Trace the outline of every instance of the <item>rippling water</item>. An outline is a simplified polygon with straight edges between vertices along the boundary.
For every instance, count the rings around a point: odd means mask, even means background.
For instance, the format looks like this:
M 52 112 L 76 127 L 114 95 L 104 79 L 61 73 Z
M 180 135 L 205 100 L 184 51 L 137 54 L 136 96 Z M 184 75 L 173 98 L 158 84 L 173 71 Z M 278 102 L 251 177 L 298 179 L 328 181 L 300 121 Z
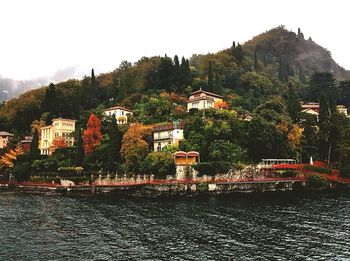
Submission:
M 277 260 L 350 260 L 350 195 L 328 195 L 318 194 L 311 196 L 279 195 L 259 197 L 238 196 L 176 199 L 168 200 L 150 199 L 77 198 L 54 196 L 43 196 L 9 193 L 1 193 L 0 198 L 0 260 Z

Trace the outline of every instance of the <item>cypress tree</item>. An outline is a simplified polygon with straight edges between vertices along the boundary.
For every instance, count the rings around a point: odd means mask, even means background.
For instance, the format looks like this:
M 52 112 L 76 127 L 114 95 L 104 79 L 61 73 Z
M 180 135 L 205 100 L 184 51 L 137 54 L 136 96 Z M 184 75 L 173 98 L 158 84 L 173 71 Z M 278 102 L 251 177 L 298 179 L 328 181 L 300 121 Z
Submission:
M 92 107 L 96 107 L 98 103 L 97 94 L 98 96 L 97 90 L 96 77 L 95 79 L 94 69 L 91 70 L 90 87 L 89 93 L 90 101 L 90 106 Z
M 77 153 L 76 164 L 77 166 L 81 166 L 82 163 L 84 158 L 84 149 L 83 145 L 82 130 L 80 126 L 78 126 L 77 139 Z
M 173 83 L 176 89 L 176 90 L 181 91 L 182 89 L 182 81 L 184 81 L 180 78 L 182 77 L 180 66 L 179 60 L 177 55 L 175 55 L 173 61 L 174 61 L 173 74 Z
M 109 138 L 107 146 L 107 155 L 106 169 L 110 171 L 115 171 L 116 169 L 116 163 L 120 163 L 121 161 L 121 152 L 120 154 L 121 146 L 122 136 L 120 131 L 116 120 L 114 116 L 112 118 L 108 125 L 108 134 Z
M 40 151 L 38 147 L 39 147 L 39 144 L 38 131 L 39 130 L 35 129 L 33 135 L 32 141 L 30 147 L 30 161 L 33 162 L 38 159 L 40 158 Z

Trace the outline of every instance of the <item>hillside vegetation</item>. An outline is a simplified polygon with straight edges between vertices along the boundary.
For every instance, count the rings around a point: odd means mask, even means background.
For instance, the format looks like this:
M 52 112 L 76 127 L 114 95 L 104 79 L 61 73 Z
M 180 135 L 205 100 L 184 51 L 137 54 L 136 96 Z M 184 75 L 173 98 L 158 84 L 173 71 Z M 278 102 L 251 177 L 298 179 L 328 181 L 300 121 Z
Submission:
M 310 40 L 305 40 L 301 32 L 297 34 L 278 27 L 260 35 L 242 45 L 234 42 L 230 48 L 214 53 L 193 55 L 190 59 L 176 57 L 143 57 L 134 64 L 124 61 L 113 71 L 95 76 L 93 69 L 90 75 L 81 80 L 70 80 L 27 92 L 1 106 L 0 111 L 0 130 L 12 131 L 18 139 L 32 132 L 40 126 L 51 124 L 51 120 L 56 117 L 76 118 L 79 131 L 87 126 L 88 119 L 98 122 L 102 117 L 103 109 L 110 106 L 120 105 L 133 110 L 134 114 L 130 122 L 139 124 L 121 126 L 116 133 L 115 123 L 108 119 L 101 122 L 101 138 L 84 161 L 76 159 L 77 166 L 83 164 L 86 169 L 101 168 L 114 170 L 118 168 L 139 173 L 155 171 L 160 168 L 156 161 L 163 158 L 165 162 L 171 162 L 171 149 L 162 156 L 151 152 L 152 144 L 151 125 L 163 122 L 182 120 L 185 124 L 185 141 L 176 149 L 200 151 L 201 158 L 213 172 L 224 172 L 239 162 L 256 162 L 263 158 L 294 158 L 306 162 L 311 157 L 339 165 L 346 169 L 349 155 L 347 151 L 349 140 L 348 119 L 336 112 L 336 104 L 342 104 L 350 108 L 350 81 L 346 80 L 348 73 L 333 61 L 329 52 Z M 186 103 L 188 95 L 199 88 L 223 95 L 230 109 L 226 110 L 193 111 L 186 113 Z M 300 101 L 309 101 L 320 102 L 321 109 L 319 118 L 301 114 Z M 70 167 L 65 157 L 57 158 L 56 167 Z M 66 155 L 74 157 L 79 154 L 79 143 L 75 152 Z M 81 140 L 82 134 L 75 133 L 77 141 Z M 252 121 L 245 121 L 249 115 Z M 151 171 L 148 166 L 155 166 Z M 112 144 L 118 144 L 118 149 Z

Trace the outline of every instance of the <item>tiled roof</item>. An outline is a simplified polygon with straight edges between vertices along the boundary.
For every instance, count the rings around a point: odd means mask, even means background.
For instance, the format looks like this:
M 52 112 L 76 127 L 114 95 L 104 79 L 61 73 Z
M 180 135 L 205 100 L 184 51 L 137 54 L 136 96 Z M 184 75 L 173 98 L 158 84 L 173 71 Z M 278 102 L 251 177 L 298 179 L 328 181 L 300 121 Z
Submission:
M 14 136 L 14 135 L 6 131 L 0 131 L 0 136 Z
M 206 95 L 215 97 L 219 98 L 223 98 L 223 96 L 213 93 L 206 91 L 199 89 L 201 90 L 194 91 L 196 92 L 193 92 L 189 95 L 192 95 L 190 96 L 202 93 L 206 94 Z
M 115 110 L 118 109 L 126 111 L 132 112 L 132 110 L 130 110 L 124 107 L 118 106 L 114 106 L 116 107 L 113 107 L 105 109 L 105 111 Z

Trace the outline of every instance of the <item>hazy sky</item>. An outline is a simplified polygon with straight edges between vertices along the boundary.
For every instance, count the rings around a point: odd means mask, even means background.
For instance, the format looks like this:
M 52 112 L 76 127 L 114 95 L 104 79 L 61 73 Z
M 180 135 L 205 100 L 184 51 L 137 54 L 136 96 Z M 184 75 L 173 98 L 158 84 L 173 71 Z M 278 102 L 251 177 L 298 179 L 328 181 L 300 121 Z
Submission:
M 118 67 L 122 59 L 134 62 L 143 56 L 164 55 L 172 56 L 176 53 L 180 56 L 190 57 L 193 53 L 215 52 L 230 46 L 233 40 L 243 42 L 262 32 L 282 24 L 296 32 L 299 26 L 307 39 L 310 35 L 314 41 L 331 51 L 334 59 L 343 67 L 350 70 L 350 59 L 349 12 L 350 2 L 346 0 L 296 0 L 292 1 L 270 0 L 217 0 L 213 1 L 195 0 L 127 0 L 121 1 L 111 0 L 0 0 L 0 76 L 18 79 L 26 79 L 52 75 L 67 68 L 76 68 L 75 75 L 89 74 L 90 68 L 94 67 L 97 73 L 106 72 Z

